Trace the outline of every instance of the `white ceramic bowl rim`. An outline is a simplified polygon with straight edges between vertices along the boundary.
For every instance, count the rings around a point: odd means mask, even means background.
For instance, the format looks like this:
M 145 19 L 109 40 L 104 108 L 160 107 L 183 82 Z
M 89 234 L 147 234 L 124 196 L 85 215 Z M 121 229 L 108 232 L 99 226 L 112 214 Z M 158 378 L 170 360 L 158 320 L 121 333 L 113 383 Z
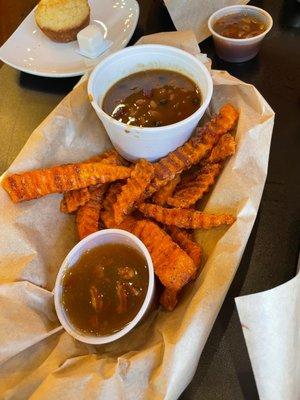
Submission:
M 131 46 L 114 53 L 109 56 L 99 63 L 94 69 L 91 74 L 89 78 L 88 85 L 88 94 L 89 98 L 93 98 L 91 102 L 93 106 L 100 114 L 105 115 L 105 117 L 111 120 L 117 125 L 121 127 L 125 130 L 128 129 L 137 128 L 144 133 L 149 134 L 153 134 L 153 129 L 158 132 L 160 131 L 163 134 L 169 134 L 165 132 L 166 128 L 171 126 L 174 127 L 179 127 L 186 122 L 193 119 L 194 115 L 198 113 L 202 110 L 207 108 L 211 99 L 212 94 L 213 90 L 213 85 L 211 76 L 209 72 L 205 66 L 202 62 L 192 55 L 185 51 L 172 46 L 160 45 L 145 44 L 143 45 Z M 159 127 L 141 127 L 132 125 L 128 125 L 113 118 L 105 112 L 95 99 L 92 93 L 92 84 L 94 77 L 98 72 L 101 68 L 103 63 L 107 63 L 112 59 L 118 54 L 121 53 L 125 54 L 133 51 L 137 48 L 161 49 L 169 49 L 180 54 L 184 57 L 189 59 L 194 63 L 198 64 L 199 68 L 204 75 L 208 84 L 208 88 L 206 98 L 202 99 L 202 103 L 200 107 L 192 114 L 188 117 L 176 123 Z
M 72 336 L 76 339 L 87 344 L 98 345 L 109 343 L 114 341 L 122 337 L 134 328 L 140 321 L 146 312 L 151 300 L 154 289 L 154 270 L 152 260 L 146 246 L 141 241 L 141 240 L 134 235 L 126 231 L 119 229 L 106 229 L 101 231 L 98 231 L 88 236 L 75 245 L 65 258 L 58 272 L 54 289 L 54 300 L 56 312 L 59 320 L 64 329 Z M 81 246 L 98 236 L 110 235 L 111 234 L 118 234 L 127 237 L 138 246 L 146 260 L 149 274 L 149 279 L 147 292 L 143 303 L 139 311 L 136 315 L 133 320 L 128 323 L 124 328 L 110 335 L 96 336 L 82 334 L 78 333 L 79 331 L 74 328 L 64 312 L 61 302 L 61 294 L 60 296 L 62 280 L 65 272 L 73 266 L 68 263 L 68 261 Z
M 249 5 L 234 5 L 230 6 L 224 7 L 215 12 L 211 15 L 208 21 L 208 28 L 213 35 L 223 40 L 230 42 L 241 43 L 245 43 L 250 42 L 257 39 L 262 39 L 271 29 L 273 25 L 273 20 L 271 16 L 268 12 L 261 8 L 255 6 Z M 228 11 L 241 10 L 239 9 L 251 10 L 255 11 L 259 14 L 263 14 L 268 20 L 268 25 L 267 29 L 260 34 L 249 38 L 243 38 L 239 39 L 235 38 L 230 38 L 223 36 L 219 34 L 213 29 L 212 24 L 212 20 L 217 17 L 219 13 L 223 13 L 225 10 Z

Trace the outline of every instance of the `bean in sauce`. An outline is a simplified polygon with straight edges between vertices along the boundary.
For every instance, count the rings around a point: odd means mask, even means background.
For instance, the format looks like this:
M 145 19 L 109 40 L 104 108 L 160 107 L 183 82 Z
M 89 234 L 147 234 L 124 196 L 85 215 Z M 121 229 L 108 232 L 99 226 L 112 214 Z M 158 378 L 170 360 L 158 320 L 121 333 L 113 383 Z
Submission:
M 69 321 L 79 330 L 88 335 L 108 335 L 120 330 L 133 320 L 143 304 L 147 292 L 149 276 L 146 260 L 139 252 L 132 248 L 121 244 L 107 244 L 93 249 L 83 254 L 75 264 L 68 269 L 63 279 L 62 304 Z
M 120 80 L 109 89 L 104 98 L 102 107 L 105 112 L 117 120 L 129 125 L 144 127 L 157 127 L 169 125 L 180 121 L 192 115 L 201 105 L 201 94 L 199 89 L 195 83 L 189 78 L 177 72 L 168 70 L 146 70 L 128 76 Z
M 260 34 L 266 30 L 265 24 L 260 21 L 252 15 L 245 13 L 235 13 L 226 15 L 217 20 L 213 26 L 214 31 L 224 37 L 238 39 L 250 38 Z

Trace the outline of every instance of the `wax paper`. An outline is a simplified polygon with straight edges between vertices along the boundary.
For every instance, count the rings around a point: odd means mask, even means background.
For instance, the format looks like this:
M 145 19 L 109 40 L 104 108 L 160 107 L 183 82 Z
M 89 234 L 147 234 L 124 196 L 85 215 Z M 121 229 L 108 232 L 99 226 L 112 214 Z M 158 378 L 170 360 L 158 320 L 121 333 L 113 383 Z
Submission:
M 240 117 L 236 132 L 237 152 L 227 163 L 212 192 L 199 207 L 206 211 L 218 213 L 229 212 L 237 216 L 237 221 L 230 227 L 197 232 L 196 236 L 204 251 L 204 268 L 197 280 L 186 289 L 176 309 L 172 313 L 157 309 L 139 326 L 120 340 L 108 345 L 96 347 L 77 342 L 62 329 L 55 313 L 52 291 L 61 262 L 77 241 L 74 216 L 62 214 L 59 210 L 61 195 L 56 194 L 28 202 L 13 204 L 4 190 L 0 188 L 0 222 L 1 226 L 0 269 L 0 397 L 5 399 L 56 400 L 64 399 L 139 400 L 177 399 L 193 377 L 203 348 L 238 266 L 256 217 L 267 173 L 269 151 L 274 119 L 273 111 L 260 94 L 253 86 L 242 82 L 223 71 L 213 71 L 214 91 L 207 115 L 217 112 L 222 104 L 230 102 L 240 111 Z M 32 134 L 24 147 L 5 175 L 30 169 L 83 160 L 101 152 L 111 146 L 107 135 L 89 102 L 86 90 L 86 82 L 82 82 L 68 95 Z M 178 32 L 178 47 L 183 47 L 182 36 Z

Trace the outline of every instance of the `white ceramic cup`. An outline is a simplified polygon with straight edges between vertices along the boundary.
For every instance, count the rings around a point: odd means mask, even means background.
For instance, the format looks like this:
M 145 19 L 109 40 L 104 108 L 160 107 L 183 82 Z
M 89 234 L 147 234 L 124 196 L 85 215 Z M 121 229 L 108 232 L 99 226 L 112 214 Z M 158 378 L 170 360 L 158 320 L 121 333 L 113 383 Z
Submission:
M 88 83 L 88 93 L 91 103 L 104 126 L 116 150 L 126 159 L 133 161 L 139 158 L 144 158 L 150 161 L 154 161 L 174 150 L 188 140 L 204 113 L 211 99 L 213 88 L 211 76 L 204 64 L 195 57 L 184 51 L 171 46 L 155 45 L 136 45 L 119 51 L 109 56 L 99 63 L 90 76 Z M 201 91 L 202 99 L 201 106 L 189 117 L 179 122 L 170 125 L 159 127 L 138 127 L 127 125 L 114 119 L 103 111 L 102 104 L 105 94 L 119 80 L 133 73 L 151 69 L 165 69 L 179 72 L 187 76 L 194 81 Z
M 141 320 L 150 308 L 154 297 L 154 292 L 155 288 L 154 283 L 155 282 L 153 264 L 149 253 L 146 247 L 137 237 L 130 233 L 119 229 L 105 229 L 90 235 L 81 241 L 72 249 L 63 262 L 58 273 L 54 289 L 54 299 L 56 312 L 61 324 L 68 333 L 76 339 L 82 342 L 95 345 L 100 345 L 114 341 L 122 337 L 134 328 Z M 115 243 L 124 244 L 136 250 L 144 256 L 147 264 L 149 275 L 148 289 L 143 303 L 135 318 L 122 329 L 119 331 L 110 335 L 98 336 L 86 335 L 76 328 L 69 320 L 62 305 L 62 294 L 63 288 L 62 284 L 63 278 L 67 270 L 73 266 L 78 260 L 82 254 L 91 249 L 102 245 Z
M 242 62 L 247 61 L 256 56 L 260 48 L 261 43 L 266 34 L 269 32 L 273 24 L 272 16 L 263 9 L 249 5 L 234 5 L 220 9 L 211 15 L 208 21 L 208 28 L 213 36 L 215 48 L 218 55 L 223 60 L 231 62 Z M 234 14 L 236 13 L 246 13 L 258 18 L 263 23 L 266 25 L 266 29 L 259 35 L 249 38 L 239 39 L 229 38 L 221 35 L 216 32 L 213 27 L 217 20 L 226 15 Z

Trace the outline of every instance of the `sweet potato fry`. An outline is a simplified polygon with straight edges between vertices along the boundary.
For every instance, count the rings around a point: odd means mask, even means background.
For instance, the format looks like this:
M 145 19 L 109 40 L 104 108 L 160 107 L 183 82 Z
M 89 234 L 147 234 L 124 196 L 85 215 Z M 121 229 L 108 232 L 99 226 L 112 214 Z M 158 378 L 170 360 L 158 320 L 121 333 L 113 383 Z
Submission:
M 60 205 L 61 212 L 72 213 L 76 211 L 79 207 L 83 205 L 89 200 L 90 196 L 90 192 L 86 187 L 81 189 L 75 190 L 64 193 L 64 195 Z M 87 163 L 92 162 L 100 162 L 104 164 L 117 165 L 122 166 L 120 165 L 127 166 L 129 163 L 118 154 L 116 150 L 112 149 L 105 152 L 97 156 L 91 158 L 83 162 Z
M 222 225 L 231 225 L 235 221 L 235 217 L 229 214 L 219 214 L 221 215 L 207 214 L 202 212 L 186 209 L 173 208 L 173 209 L 164 208 L 158 205 L 142 203 L 138 208 L 145 216 L 150 217 L 161 223 L 168 225 L 172 225 L 176 226 L 180 228 L 193 229 L 200 228 L 204 229 L 208 229 Z
M 208 158 L 203 161 L 206 163 L 215 163 L 223 161 L 235 153 L 236 147 L 236 142 L 234 138 L 231 134 L 227 133 L 222 136 L 216 145 L 212 150 Z
M 218 163 L 212 164 L 205 165 L 199 169 L 194 179 L 189 182 L 186 182 L 185 185 L 181 186 L 179 190 L 174 193 L 173 197 L 170 197 L 167 202 L 171 206 L 179 208 L 189 208 L 197 202 L 209 190 L 210 186 L 214 184 L 216 178 L 219 174 L 221 170 L 221 165 Z
M 154 169 L 152 164 L 146 160 L 140 159 L 136 164 L 132 171 L 130 176 L 127 181 L 125 185 L 122 186 L 121 191 L 117 196 L 116 202 L 113 204 L 114 218 L 117 224 L 120 224 L 126 215 L 132 211 L 134 204 L 138 201 L 145 190 L 149 184 L 152 178 L 154 173 Z
M 101 220 L 106 228 L 110 229 L 111 228 L 117 228 L 118 226 L 119 225 L 115 222 L 113 210 L 106 210 L 101 212 Z
M 201 262 L 201 255 L 202 251 L 200 246 L 192 240 L 192 235 L 186 231 L 176 227 L 177 226 L 168 226 L 167 231 L 175 243 L 176 243 L 190 256 L 194 263 L 198 270 Z
M 221 162 L 233 154 L 234 154 L 236 146 L 235 140 L 231 134 L 225 134 L 220 139 L 216 146 L 213 148 L 209 157 L 203 160 L 197 169 L 182 177 L 181 181 L 172 197 L 168 199 L 167 204 L 168 204 L 174 207 L 183 208 L 189 208 L 197 202 L 209 189 L 211 185 L 213 185 L 217 177 L 221 171 Z
M 90 158 L 83 162 L 86 162 L 84 163 L 97 162 L 101 162 L 105 164 L 109 164 L 123 166 L 128 166 L 129 163 L 114 149 L 112 149 L 104 152 L 103 153 L 96 156 Z
M 119 195 L 124 184 L 124 182 L 118 181 L 116 182 L 111 183 L 104 197 L 103 202 L 103 208 L 106 210 L 112 210 L 112 206 L 116 201 L 118 193 Z
M 221 162 L 231 155 L 234 154 L 236 146 L 235 140 L 231 134 L 224 134 L 221 138 L 208 157 L 203 160 L 198 166 L 182 175 L 180 183 L 177 186 L 175 192 L 172 197 L 168 199 L 167 204 L 168 204 L 174 207 L 183 208 L 189 208 L 197 202 L 209 189 L 209 188 L 214 182 L 216 178 L 221 171 Z
M 139 220 L 133 217 L 129 216 L 119 225 L 119 228 L 127 230 L 137 236 L 145 245 L 150 253 L 153 261 L 155 272 L 158 277 L 164 286 L 177 292 L 187 283 L 189 282 L 196 272 L 197 269 L 192 259 L 177 244 L 173 242 L 170 236 L 165 232 L 155 223 L 147 220 Z
M 106 222 L 106 226 L 110 228 L 118 228 L 126 230 L 137 236 L 146 246 L 152 258 L 155 273 L 166 288 L 172 290 L 176 293 L 180 291 L 184 285 L 194 278 L 197 268 L 190 256 L 173 241 L 169 235 L 165 232 L 155 223 L 144 219 L 140 220 L 132 216 L 126 216 L 122 223 L 118 226 L 111 218 L 111 213 L 107 211 L 101 212 L 101 218 Z M 172 304 L 176 305 L 173 298 Z
M 154 194 L 152 198 L 153 203 L 159 205 L 164 206 L 167 202 L 167 201 L 173 194 L 176 187 L 179 183 L 181 178 L 180 179 L 180 175 L 177 175 L 164 186 L 155 193 Z
M 107 165 L 100 162 L 94 162 L 92 163 L 86 163 L 70 164 L 43 169 L 34 170 L 20 174 L 14 174 L 5 178 L 2 182 L 2 186 L 10 196 L 13 202 L 18 202 L 38 198 L 51 193 L 60 193 L 78 189 L 101 183 L 111 182 L 120 179 L 127 179 L 130 175 L 132 169 L 122 166 L 117 166 Z
M 238 118 L 238 113 L 232 105 L 226 103 L 220 110 L 218 114 L 202 127 L 198 129 L 195 136 L 193 137 L 182 146 L 170 153 L 155 164 L 155 174 L 150 186 L 147 191 L 145 198 L 150 196 L 178 174 L 196 164 L 206 157 L 222 135 L 232 130 L 235 125 Z
M 105 191 L 108 186 L 104 184 L 90 189 L 90 198 L 87 203 L 80 207 L 77 212 L 76 218 L 76 222 L 79 239 L 81 240 L 90 234 L 95 232 L 99 230 L 99 222 L 101 206 L 101 202 Z
M 88 188 L 81 188 L 83 189 L 74 190 L 67 192 L 65 192 L 60 204 L 60 211 L 66 213 L 72 213 L 76 211 L 80 206 L 82 206 L 88 202 L 90 198 L 90 193 Z
M 165 288 L 161 296 L 159 301 L 162 306 L 168 311 L 173 311 L 175 308 L 177 304 L 178 300 L 177 295 L 178 297 L 178 291 L 177 291 L 173 289 Z

